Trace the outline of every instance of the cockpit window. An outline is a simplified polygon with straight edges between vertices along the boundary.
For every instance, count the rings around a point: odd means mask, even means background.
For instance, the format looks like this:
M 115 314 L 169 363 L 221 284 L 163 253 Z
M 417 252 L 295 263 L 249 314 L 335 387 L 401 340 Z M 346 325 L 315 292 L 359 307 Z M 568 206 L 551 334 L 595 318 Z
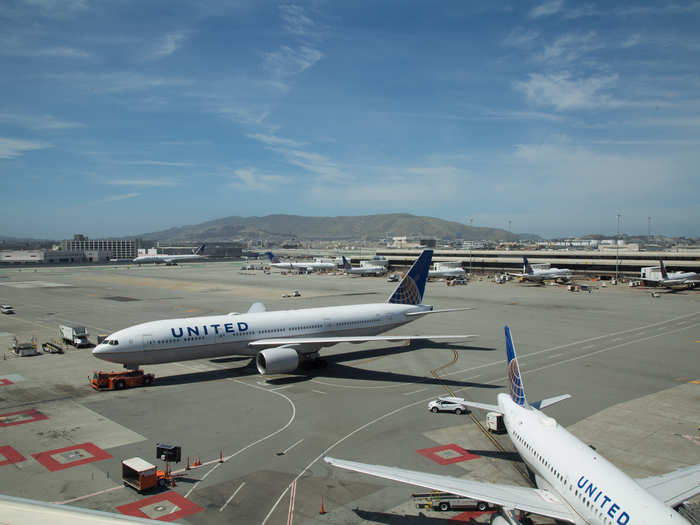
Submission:
M 118 340 L 110 340 L 109 343 L 111 345 L 115 345 L 115 346 L 119 344 Z

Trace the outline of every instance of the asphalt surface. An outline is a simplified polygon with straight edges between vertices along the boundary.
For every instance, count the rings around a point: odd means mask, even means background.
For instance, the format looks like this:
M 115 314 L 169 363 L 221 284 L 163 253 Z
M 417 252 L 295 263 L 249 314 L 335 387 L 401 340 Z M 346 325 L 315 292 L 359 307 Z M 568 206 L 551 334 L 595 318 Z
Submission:
M 634 476 L 652 475 L 700 462 L 700 443 L 697 438 L 700 415 L 700 296 L 695 290 L 652 297 L 648 290 L 619 286 L 574 293 L 562 287 L 509 283 L 500 286 L 478 276 L 467 286 L 448 287 L 442 282 L 429 282 L 424 302 L 443 308 L 470 306 L 475 310 L 427 316 L 395 331 L 404 334 L 478 334 L 478 338 L 460 344 L 345 344 L 323 351 L 328 367 L 266 377 L 260 376 L 249 358 L 234 357 L 145 367 L 158 377 L 153 387 L 98 393 L 87 385 L 93 371 L 113 369 L 84 350 L 68 349 L 65 354 L 18 358 L 5 350 L 13 340 L 42 342 L 56 339 L 59 323 L 87 326 L 92 338 L 147 320 L 246 311 L 252 302 L 263 301 L 269 310 L 385 301 L 395 286 L 382 278 L 312 275 L 298 276 L 239 271 L 239 264 L 212 262 L 175 266 L 125 266 L 0 269 L 0 303 L 12 303 L 17 314 L 0 316 L 0 345 L 5 355 L 0 364 L 0 422 L 16 422 L 40 412 L 45 419 L 5 426 L 0 434 L 0 454 L 7 445 L 26 459 L 5 465 L 0 456 L 0 493 L 109 511 L 143 501 L 142 513 L 152 518 L 176 516 L 183 523 L 384 523 L 430 523 L 458 515 L 417 510 L 410 495 L 418 489 L 333 469 L 322 461 L 323 455 L 498 482 L 525 484 L 507 437 L 499 436 L 500 450 L 467 415 L 428 413 L 427 401 L 448 393 L 490 403 L 505 386 L 503 325 L 511 326 L 529 400 L 568 392 L 574 398 L 547 409 L 548 414 L 596 444 L 600 452 Z M 155 457 L 156 442 L 182 446 L 183 462 L 171 468 L 179 472 L 172 490 L 140 495 L 120 483 L 120 461 L 137 455 L 162 467 Z M 89 443 L 112 456 L 51 472 L 34 454 L 50 451 L 60 464 L 76 460 L 61 449 Z M 654 424 L 655 440 L 635 440 L 640 449 L 629 455 L 620 444 L 627 430 L 639 437 L 653 424 L 647 414 L 649 405 L 685 408 L 662 411 L 671 422 Z M 452 444 L 479 457 L 442 465 L 434 459 L 451 454 L 427 449 Z M 204 465 L 184 471 L 187 457 Z M 89 446 L 77 452 L 88 459 L 97 452 Z M 174 504 L 164 498 L 173 493 L 187 498 Z M 301 298 L 281 298 L 292 290 L 300 290 Z M 189 501 L 197 512 L 184 515 Z M 658 453 L 667 446 L 676 454 Z

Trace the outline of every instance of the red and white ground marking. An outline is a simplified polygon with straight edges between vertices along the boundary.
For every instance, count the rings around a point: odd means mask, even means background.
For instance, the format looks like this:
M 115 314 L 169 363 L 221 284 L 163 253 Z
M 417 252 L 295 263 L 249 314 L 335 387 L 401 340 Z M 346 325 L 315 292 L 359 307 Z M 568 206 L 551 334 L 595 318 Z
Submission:
M 0 427 L 6 427 L 23 424 L 44 420 L 48 419 L 47 416 L 35 409 L 28 409 L 26 410 L 1 414 L 0 415 Z
M 39 453 L 32 455 L 36 460 L 51 472 L 62 470 L 105 459 L 112 458 L 110 454 L 91 443 L 85 443 Z
M 169 522 L 177 520 L 196 513 L 200 512 L 204 509 L 184 497 L 173 490 L 142 499 L 132 503 L 120 506 L 116 508 L 119 512 L 126 515 Z
M 440 446 L 417 450 L 418 453 L 431 460 L 441 465 L 446 465 L 475 459 L 480 457 L 479 455 L 473 454 L 455 444 L 449 444 Z
M 11 446 L 0 446 L 0 466 L 18 463 L 26 460 L 26 458 Z

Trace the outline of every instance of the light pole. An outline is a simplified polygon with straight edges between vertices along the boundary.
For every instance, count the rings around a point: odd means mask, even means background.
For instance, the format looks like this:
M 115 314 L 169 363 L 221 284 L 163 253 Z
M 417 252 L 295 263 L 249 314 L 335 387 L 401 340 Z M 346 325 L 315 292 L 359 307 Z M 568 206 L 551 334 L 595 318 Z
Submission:
M 470 243 L 470 249 L 469 270 L 469 277 L 471 280 L 472 268 L 472 252 L 474 239 Z M 469 220 L 470 225 L 470 229 L 472 229 L 472 237 L 473 235 L 473 217 L 470 217 Z
M 616 271 L 615 275 L 616 279 L 616 285 L 619 278 L 619 253 L 620 231 L 620 226 L 622 215 L 618 213 L 617 216 L 617 227 L 616 250 Z

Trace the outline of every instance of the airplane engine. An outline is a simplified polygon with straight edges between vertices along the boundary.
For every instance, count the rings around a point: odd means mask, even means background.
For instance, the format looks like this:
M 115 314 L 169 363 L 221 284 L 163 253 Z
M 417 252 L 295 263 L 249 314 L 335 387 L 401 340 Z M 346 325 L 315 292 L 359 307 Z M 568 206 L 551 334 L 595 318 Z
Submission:
M 299 356 L 295 348 L 283 347 L 270 348 L 259 352 L 256 357 L 256 367 L 261 375 L 289 372 L 296 370 L 299 365 Z

